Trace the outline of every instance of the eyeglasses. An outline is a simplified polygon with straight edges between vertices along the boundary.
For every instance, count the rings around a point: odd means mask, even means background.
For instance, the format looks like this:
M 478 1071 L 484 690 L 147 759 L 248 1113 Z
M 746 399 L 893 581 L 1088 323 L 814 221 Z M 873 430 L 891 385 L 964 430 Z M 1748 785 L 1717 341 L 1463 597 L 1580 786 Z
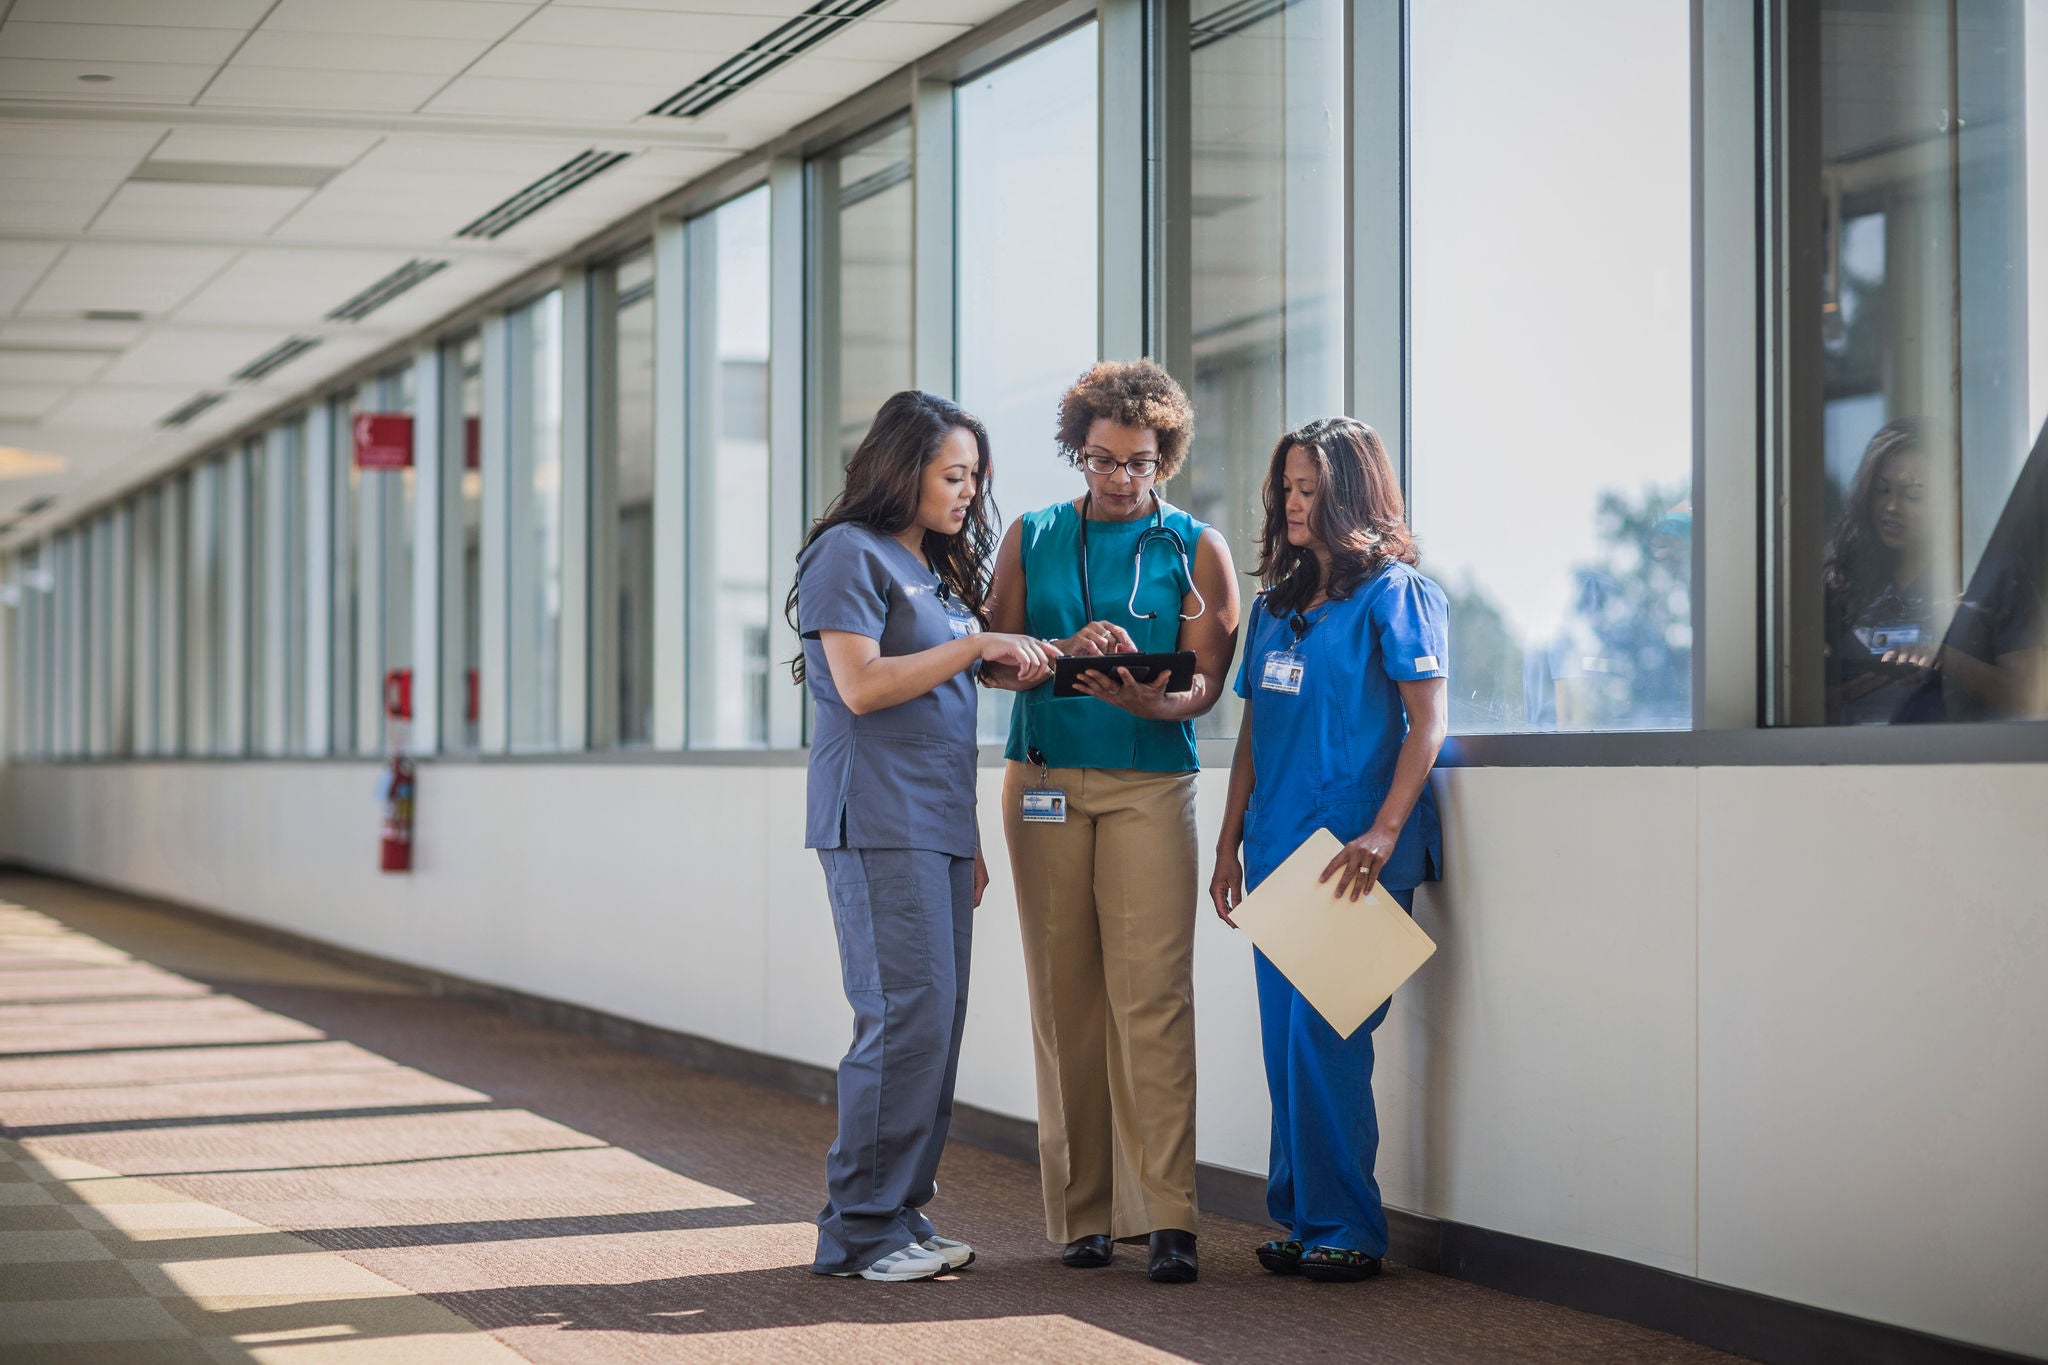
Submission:
M 1161 461 L 1155 457 L 1142 457 L 1121 461 L 1104 452 L 1083 451 L 1079 462 L 1088 472 L 1101 476 L 1110 476 L 1123 469 L 1132 480 L 1142 480 L 1157 474 Z

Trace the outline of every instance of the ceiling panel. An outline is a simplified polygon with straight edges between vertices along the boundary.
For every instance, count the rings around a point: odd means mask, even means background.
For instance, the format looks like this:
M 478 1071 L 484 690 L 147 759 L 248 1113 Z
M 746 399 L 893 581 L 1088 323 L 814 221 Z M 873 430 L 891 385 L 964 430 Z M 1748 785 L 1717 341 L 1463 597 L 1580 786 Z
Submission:
M 261 27 L 274 31 L 384 36 L 394 38 L 453 38 L 496 41 L 515 27 L 538 5 L 503 3 L 498 0 L 347 0 L 346 4 L 327 0 L 281 0 Z
M 960 24 L 894 22 L 884 19 L 865 19 L 814 49 L 820 57 L 872 60 L 899 65 L 923 56 L 970 30 L 972 25 Z
M 201 105 L 278 107 L 373 112 L 409 112 L 421 106 L 443 83 L 444 77 L 403 73 L 328 72 L 229 65 L 207 91 Z
M 0 343 L 0 385 L 48 385 L 66 388 L 90 381 L 109 365 L 115 353 L 72 350 L 14 350 Z
M 26 202 L 17 198 L 0 196 L 0 230 L 61 236 L 68 236 L 83 232 L 98 210 L 98 204 L 63 204 Z
M 63 22 L 120 25 L 226 28 L 246 30 L 256 24 L 270 6 L 271 0 L 17 0 L 9 16 L 15 22 Z
M 42 384 L 16 384 L 0 383 L 0 420 L 39 421 L 55 409 L 67 397 L 68 389 Z
M 426 107 L 430 112 L 480 114 L 537 119 L 575 119 L 625 122 L 637 117 L 674 92 L 676 85 L 670 82 L 621 83 L 514 80 L 465 75 L 456 79 Z
M 245 236 L 267 233 L 313 194 L 310 189 L 266 186 L 164 183 L 123 184 L 93 221 L 92 231 L 173 236 Z
M 340 167 L 351 164 L 376 145 L 381 135 L 372 133 L 187 127 L 175 129 L 153 152 L 154 160 Z
M 535 14 L 513 36 L 510 42 L 558 46 L 626 47 L 729 55 L 740 51 L 775 29 L 781 21 L 769 16 L 671 13 L 649 10 L 606 8 L 565 8 L 559 2 Z
M 976 25 L 996 17 L 1014 4 L 1016 0 L 894 0 L 875 14 L 876 19 L 900 22 L 925 22 Z
M 717 65 L 725 56 L 717 50 L 685 52 L 667 48 L 611 47 L 508 41 L 491 50 L 465 79 L 501 77 L 545 81 L 638 82 L 673 92 Z
M 67 181 L 100 185 L 102 194 L 109 193 L 140 164 L 140 157 L 90 157 L 82 158 L 53 155 L 21 155 L 0 151 L 0 182 L 11 195 L 23 182 L 42 181 Z
M 271 30 L 267 28 L 251 33 L 230 68 L 255 67 L 424 74 L 448 76 L 460 72 L 490 48 L 490 39 L 410 37 L 398 41 L 385 36 Z
M 270 250 L 252 249 L 202 288 L 174 314 L 179 323 L 270 323 L 288 326 L 310 324 L 414 257 L 404 252 Z
M 217 69 L 214 65 L 155 63 L 0 59 L 0 89 L 13 97 L 34 95 L 46 98 L 95 102 L 189 102 L 200 93 Z M 100 74 L 113 76 L 111 82 L 95 83 L 82 82 L 79 77 Z
M 0 28 L 0 57 L 73 60 L 85 62 L 119 61 L 217 65 L 233 54 L 242 34 L 235 30 L 68 23 L 39 23 L 15 21 Z
M 108 368 L 102 378 L 105 385 L 124 386 L 224 385 L 234 372 L 288 338 L 278 330 L 197 329 L 166 326 L 155 329 Z
M 234 258 L 234 250 L 201 246 L 149 246 L 110 244 L 81 244 L 70 247 L 21 306 L 24 312 L 73 314 L 89 310 L 134 310 L 149 314 L 167 313 Z
M 123 158 L 139 163 L 164 137 L 168 129 L 161 126 L 131 126 L 8 121 L 0 124 L 0 154 L 88 158 Z
M 95 321 L 71 319 L 32 319 L 0 322 L 0 344 L 42 344 L 64 347 L 95 348 L 118 351 L 138 340 L 147 329 L 144 323 Z M 0 308 L 6 308 L 12 301 L 0 292 Z
M 803 13 L 814 0 L 554 0 L 556 8 L 620 8 L 691 15 L 700 14 L 711 15 L 718 14 L 747 16 L 788 17 Z

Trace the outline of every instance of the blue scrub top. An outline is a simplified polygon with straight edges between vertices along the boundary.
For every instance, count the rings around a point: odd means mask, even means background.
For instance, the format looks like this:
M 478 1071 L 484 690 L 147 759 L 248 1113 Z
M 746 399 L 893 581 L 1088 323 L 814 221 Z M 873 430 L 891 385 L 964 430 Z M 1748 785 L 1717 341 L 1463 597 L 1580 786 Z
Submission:
M 975 793 L 977 699 L 973 667 L 897 706 L 858 717 L 840 700 L 818 635 L 823 630 L 844 631 L 876 639 L 884 657 L 918 652 L 979 630 L 979 623 L 959 602 L 942 598 L 940 579 L 900 542 L 859 524 L 843 523 L 820 533 L 799 558 L 798 618 L 804 645 L 807 687 L 816 704 L 808 767 L 807 848 L 918 849 L 971 858 L 977 847 Z
M 1310 626 L 1297 647 L 1287 617 L 1272 614 L 1262 593 L 1250 613 L 1247 644 L 1236 682 L 1237 695 L 1251 699 L 1251 741 L 1255 783 L 1247 812 L 1244 842 L 1247 887 L 1255 887 L 1320 827 L 1347 841 L 1369 829 L 1388 793 L 1408 723 L 1396 681 L 1448 676 L 1447 604 L 1440 587 L 1407 564 L 1391 561 L 1346 599 L 1332 600 L 1304 614 Z M 1406 890 L 1438 876 L 1442 861 L 1440 820 L 1433 792 L 1426 786 L 1379 878 L 1391 890 Z M 1294 695 L 1262 686 L 1268 655 L 1291 648 L 1304 662 L 1300 692 Z

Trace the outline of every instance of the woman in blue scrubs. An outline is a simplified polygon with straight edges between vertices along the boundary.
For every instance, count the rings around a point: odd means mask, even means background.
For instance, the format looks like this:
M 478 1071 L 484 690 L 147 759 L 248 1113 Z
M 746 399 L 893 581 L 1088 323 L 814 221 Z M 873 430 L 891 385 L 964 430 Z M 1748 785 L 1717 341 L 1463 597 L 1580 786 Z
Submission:
M 968 1264 L 975 1254 L 964 1242 L 940 1236 L 922 1210 L 936 1191 L 935 1172 L 947 1136 L 966 1005 L 973 910 L 986 884 L 975 817 L 977 673 L 994 664 L 990 685 L 1029 687 L 1048 678 L 1055 648 L 1021 635 L 983 633 L 993 536 L 988 436 L 982 424 L 943 398 L 905 391 L 887 400 L 847 466 L 846 487 L 809 533 L 786 607 L 805 643 L 793 670 L 817 704 L 808 767 L 807 846 L 818 850 L 827 881 L 855 1036 L 838 1072 L 839 1130 L 827 1157 L 828 1200 L 820 1216 L 814 1273 L 888 1281 L 924 1279 Z
M 1419 572 L 1397 479 L 1378 434 L 1352 418 L 1318 420 L 1282 438 L 1273 455 L 1264 493 L 1266 517 L 1258 573 L 1263 591 L 1249 615 L 1248 641 L 1235 688 L 1245 702 L 1210 895 L 1222 919 L 1320 827 L 1347 841 L 1322 876 L 1355 901 L 1378 883 L 1411 910 L 1414 886 L 1439 875 L 1441 826 L 1428 778 L 1447 730 L 1447 608 L 1442 590 Z M 1263 1051 L 1273 1109 L 1267 1210 L 1288 1234 L 1257 1249 L 1268 1271 L 1332 1281 L 1362 1280 L 1379 1272 L 1389 1234 L 1374 1173 L 1378 1130 L 1372 1090 L 1373 1032 L 1388 1013 L 1385 1004 L 1347 1039 L 1341 1037 L 1263 956 L 1255 953 Z

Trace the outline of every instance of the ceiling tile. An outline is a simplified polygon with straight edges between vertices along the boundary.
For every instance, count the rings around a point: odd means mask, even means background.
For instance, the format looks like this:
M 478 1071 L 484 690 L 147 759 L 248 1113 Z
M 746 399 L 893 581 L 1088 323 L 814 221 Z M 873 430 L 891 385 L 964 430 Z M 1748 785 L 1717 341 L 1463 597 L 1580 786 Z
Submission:
M 367 133 L 255 129 L 223 129 L 188 127 L 175 129 L 153 153 L 154 159 L 178 162 L 210 162 L 340 167 L 352 164 L 378 143 L 381 134 Z
M 70 236 L 82 232 L 97 211 L 98 205 L 68 204 L 47 204 L 24 202 L 11 197 L 0 197 L 0 230 Z
M 434 38 L 409 36 L 397 41 L 387 36 L 265 30 L 251 33 L 230 68 L 253 67 L 446 75 L 456 75 L 490 48 L 490 40 L 477 38 Z
M 542 81 L 637 82 L 671 91 L 678 90 L 717 65 L 724 57 L 716 51 L 681 52 L 668 48 L 607 47 L 509 41 L 499 45 L 475 65 L 470 75 L 477 78 L 507 78 Z
M 140 159 L 125 157 L 100 157 L 80 158 L 56 156 L 26 156 L 0 152 L 0 185 L 5 185 L 8 193 L 14 194 L 18 185 L 39 180 L 100 186 L 104 193 L 109 193 L 140 164 Z
M 815 0 L 556 0 L 552 8 L 571 9 L 594 8 L 633 9 L 689 15 L 724 15 L 784 18 L 803 13 Z
M 516 43 L 558 46 L 632 47 L 653 50 L 697 52 L 725 56 L 737 53 L 774 30 L 779 21 L 772 17 L 732 15 L 667 13 L 651 10 L 599 8 L 564 8 L 557 3 L 535 14 L 511 39 Z
M 90 24 L 248 29 L 261 19 L 272 0 L 17 0 L 9 16 L 12 22 L 64 22 Z
M 867 19 L 857 23 L 817 48 L 816 53 L 822 57 L 883 61 L 900 65 L 928 54 L 972 29 L 969 24 L 915 23 L 893 22 L 880 19 Z
M 212 65 L 0 59 L 0 88 L 12 97 L 31 95 L 85 102 L 189 102 L 202 90 L 218 68 Z M 105 74 L 115 77 L 110 83 L 84 83 L 78 78 L 88 74 Z
M 25 205 L 74 206 L 103 204 L 122 180 L 34 179 L 18 175 L 9 178 L 4 186 L 6 202 Z
M 92 310 L 131 310 L 151 314 L 167 313 L 234 258 L 234 250 L 197 246 L 149 246 L 93 243 L 71 246 L 23 304 L 24 312 L 71 314 Z
M 404 135 L 391 137 L 328 186 L 328 190 L 341 190 L 388 175 L 474 175 L 497 174 L 518 178 L 519 184 L 552 170 L 587 145 L 582 139 L 570 139 L 551 145 L 528 138 L 493 138 Z
M 167 128 L 160 126 L 94 126 L 71 123 L 9 123 L 0 126 L 0 153 L 34 156 L 123 159 L 138 163 L 164 138 Z
M 92 430 L 110 428 L 147 430 L 194 396 L 196 391 L 192 386 L 141 388 L 115 387 L 95 383 L 75 391 L 49 411 L 45 421 L 50 427 Z
M 228 330 L 159 327 L 129 350 L 103 374 L 107 385 L 224 385 L 235 371 L 286 339 L 286 334 L 277 330 Z
M 1011 7 L 1015 0 L 894 0 L 874 15 L 877 20 L 900 22 L 922 22 L 976 25 L 995 17 Z
M 32 319 L 0 322 L 0 343 L 24 344 L 39 343 L 48 345 L 89 348 L 124 349 L 140 338 L 148 327 L 143 323 L 51 319 Z M 0 307 L 7 303 L 4 292 L 0 292 Z
M 495 42 L 518 25 L 538 5 L 499 3 L 489 0 L 347 0 L 347 4 L 326 0 L 283 0 L 262 24 L 264 31 L 353 34 L 400 38 L 461 38 Z
M 480 114 L 541 119 L 569 119 L 589 121 L 627 121 L 642 114 L 674 92 L 676 86 L 666 83 L 621 84 L 500 79 L 465 75 L 456 79 L 426 107 L 430 112 Z
M 37 385 L 54 387 L 62 391 L 91 380 L 110 363 L 113 355 L 105 352 L 12 350 L 0 345 L 0 386 Z
M 200 102 L 204 106 L 257 106 L 284 109 L 304 108 L 388 112 L 412 112 L 440 88 L 445 78 L 430 75 L 308 71 L 277 68 L 244 67 L 233 63 L 224 69 Z
M 175 315 L 179 323 L 261 323 L 304 327 L 323 319 L 326 313 L 413 258 L 402 252 L 251 250 L 194 295 Z
M 65 23 L 46 24 L 15 21 L 0 27 L 0 57 L 74 60 L 88 62 L 111 61 L 202 64 L 218 65 L 233 54 L 242 34 L 232 30 Z
M 159 233 L 178 236 L 205 235 L 243 237 L 267 233 L 312 195 L 311 189 L 268 186 L 161 183 L 129 183 L 120 187 L 92 223 L 92 232 Z
M 40 384 L 13 384 L 0 382 L 0 420 L 40 420 L 49 415 L 65 398 L 69 390 L 63 387 Z

